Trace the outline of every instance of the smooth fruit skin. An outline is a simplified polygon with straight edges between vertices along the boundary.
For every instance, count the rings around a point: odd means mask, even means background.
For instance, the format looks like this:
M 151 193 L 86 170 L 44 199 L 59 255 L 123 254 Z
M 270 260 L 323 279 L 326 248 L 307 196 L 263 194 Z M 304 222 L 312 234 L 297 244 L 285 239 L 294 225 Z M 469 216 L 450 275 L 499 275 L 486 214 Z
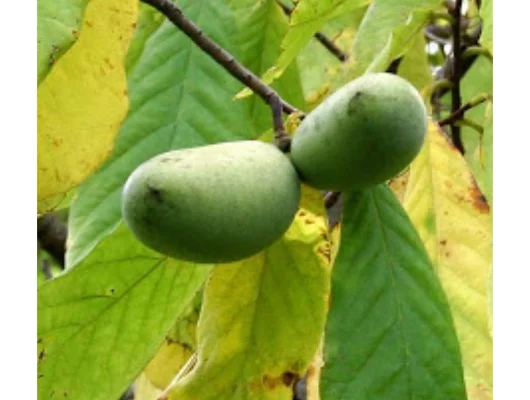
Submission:
M 291 144 L 291 159 L 303 181 L 315 188 L 340 191 L 365 189 L 386 181 L 405 169 L 418 153 L 422 146 L 427 128 L 427 112 L 422 99 L 417 91 L 409 82 L 395 75 L 386 73 L 376 73 L 365 75 L 351 82 L 335 92 L 309 114 L 298 127 Z
M 147 246 L 163 254 L 179 259 L 201 263 L 224 263 L 246 258 L 268 247 L 285 232 L 292 222 L 300 200 L 300 183 L 296 172 L 289 159 L 273 145 L 257 141 L 238 141 L 172 151 L 158 155 L 138 167 L 127 180 L 122 195 L 122 213 L 125 221 L 137 238 Z

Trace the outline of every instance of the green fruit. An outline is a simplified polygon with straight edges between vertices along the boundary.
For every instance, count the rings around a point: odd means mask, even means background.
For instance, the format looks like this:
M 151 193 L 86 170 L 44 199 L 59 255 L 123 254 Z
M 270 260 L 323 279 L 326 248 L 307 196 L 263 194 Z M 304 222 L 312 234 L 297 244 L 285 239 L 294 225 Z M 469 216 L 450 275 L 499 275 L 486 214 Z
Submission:
M 422 146 L 427 128 L 427 114 L 423 101 L 416 89 L 404 79 L 388 73 L 376 73 L 363 76 L 349 83 L 331 95 L 305 118 L 297 129 L 291 144 L 291 159 L 303 181 L 317 189 L 340 190 L 359 190 L 379 184 L 391 178 L 404 169 L 415 157 Z
M 300 184 L 295 170 L 287 157 L 273 145 L 257 141 L 241 141 L 210 145 L 202 147 L 172 151 L 156 156 L 138 167 L 127 180 L 122 194 L 122 213 L 126 223 L 139 240 L 156 251 L 175 258 L 202 263 L 220 263 L 234 261 L 248 257 L 266 248 L 282 235 L 290 225 L 297 210 L 300 198 Z

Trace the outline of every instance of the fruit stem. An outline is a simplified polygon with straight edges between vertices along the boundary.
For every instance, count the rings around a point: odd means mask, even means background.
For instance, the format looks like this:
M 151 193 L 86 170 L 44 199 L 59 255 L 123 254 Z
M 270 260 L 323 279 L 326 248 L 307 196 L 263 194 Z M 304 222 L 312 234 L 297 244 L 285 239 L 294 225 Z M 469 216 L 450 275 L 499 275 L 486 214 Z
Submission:
M 269 86 L 262 81 L 254 74 L 240 63 L 229 53 L 221 47 L 204 33 L 201 29 L 185 16 L 180 8 L 170 0 L 141 0 L 142 2 L 155 8 L 168 18 L 171 22 L 183 32 L 199 47 L 239 81 L 249 88 L 269 104 L 271 96 L 278 96 L 283 112 L 289 114 L 300 111 L 296 108 L 284 100 Z
M 321 32 L 316 32 L 314 35 L 315 39 L 319 41 L 329 52 L 342 62 L 344 62 L 348 59 L 348 55 L 341 50 L 341 49 L 337 47 L 335 43 Z M 279 0 L 277 2 L 287 16 L 291 16 L 293 9 Z
M 281 100 L 277 94 L 272 94 L 269 99 L 269 104 L 271 108 L 273 121 L 275 145 L 283 152 L 286 153 L 290 151 L 291 140 L 285 129 L 283 118 Z

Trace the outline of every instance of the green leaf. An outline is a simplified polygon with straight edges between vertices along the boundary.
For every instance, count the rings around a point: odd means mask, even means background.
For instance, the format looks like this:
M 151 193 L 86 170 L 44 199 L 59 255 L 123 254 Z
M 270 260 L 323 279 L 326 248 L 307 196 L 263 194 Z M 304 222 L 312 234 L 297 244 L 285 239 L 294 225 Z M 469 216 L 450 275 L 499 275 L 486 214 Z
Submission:
M 152 7 L 141 2 L 139 5 L 138 17 L 135 32 L 127 53 L 125 63 L 128 75 L 137 62 L 144 50 L 147 41 L 152 34 L 157 30 L 164 20 L 165 16 L 159 12 L 159 11 Z
M 493 119 L 492 106 L 491 102 L 486 102 L 466 112 L 465 118 L 473 121 L 479 124 L 484 128 L 482 141 L 479 132 L 467 126 L 462 127 L 462 138 L 466 151 L 465 156 L 470 166 L 482 192 L 485 194 L 490 205 L 493 205 Z M 461 85 L 462 101 L 465 103 L 481 93 L 493 93 L 493 66 L 490 60 L 485 57 L 479 56 L 462 80 Z
M 371 189 L 349 195 L 345 198 L 340 247 L 333 269 L 332 280 L 331 307 L 326 328 L 324 350 L 324 367 L 322 372 L 321 389 L 322 400 L 361 399 L 377 400 L 410 399 L 453 400 L 466 399 L 459 348 L 447 300 L 421 241 L 400 203 L 388 187 L 381 185 Z
M 70 47 L 75 42 L 77 38 L 83 15 L 84 10 L 89 0 L 37 0 L 37 84 L 40 84 L 55 63 Z
M 110 236 L 104 240 L 86 260 L 75 269 L 41 285 L 38 291 L 38 387 L 39 399 L 66 398 L 81 400 L 101 400 L 116 399 L 136 377 L 156 351 L 168 331 L 188 305 L 211 269 L 206 265 L 196 265 L 166 258 L 144 247 L 135 240 L 123 224 Z
M 482 46 L 486 47 L 489 51 L 493 53 L 493 0 L 483 0 L 481 6 L 480 11 L 480 15 L 482 19 L 483 23 L 481 36 L 480 38 L 480 42 Z
M 411 46 L 408 52 L 406 52 L 398 67 L 397 74 L 407 80 L 417 88 L 420 92 L 433 82 L 433 78 L 425 49 L 426 43 L 424 36 L 423 31 L 419 31 L 411 40 Z
M 326 0 L 316 2 L 312 0 L 300 0 L 296 5 L 290 17 L 290 23 L 289 30 L 283 40 L 281 45 L 282 51 L 274 64 L 267 71 L 262 78 L 266 83 L 270 83 L 279 78 L 290 64 L 302 50 L 312 37 L 326 22 L 367 4 L 371 1 L 369 0 Z M 242 97 L 250 95 L 250 91 L 246 89 L 237 96 Z
M 243 261 L 217 266 L 206 285 L 202 310 L 198 326 L 198 361 L 192 372 L 181 380 L 169 394 L 169 398 L 183 400 L 206 400 L 229 399 L 233 400 L 282 399 L 289 400 L 293 398 L 293 388 L 295 381 L 304 375 L 319 346 L 326 316 L 329 287 L 329 243 L 324 219 L 317 217 L 305 210 L 300 210 L 285 236 L 265 251 Z
M 120 130 L 113 154 L 97 173 L 86 181 L 80 188 L 77 200 L 73 203 L 70 216 L 67 261 L 67 267 L 73 266 L 85 257 L 103 236 L 114 228 L 121 218 L 120 205 L 121 188 L 129 174 L 142 162 L 162 152 L 174 149 L 200 146 L 217 142 L 256 138 L 271 125 L 270 111 L 255 107 L 255 98 L 236 102 L 233 97 L 243 87 L 172 24 L 166 21 L 147 39 L 141 38 L 145 43 L 143 50 L 128 75 L 128 85 L 131 104 L 129 113 Z M 179 2 L 185 14 L 223 47 L 235 56 L 243 59 L 250 54 L 256 56 L 256 50 L 251 48 L 240 49 L 242 31 L 247 24 L 236 22 L 233 5 L 228 5 L 229 0 L 215 2 L 184 0 Z M 270 41 L 276 28 L 271 27 L 258 32 Z M 296 81 L 286 86 L 287 94 L 296 99 Z M 269 15 L 270 4 L 259 3 L 259 12 Z M 267 112 L 267 117 L 260 116 L 259 112 Z M 273 19 L 269 24 L 273 25 L 279 22 Z
M 302 76 L 302 83 L 306 97 L 311 104 L 318 105 L 329 86 L 328 80 L 340 71 L 343 67 L 345 63 L 341 63 L 338 59 L 317 40 L 313 38 L 308 43 L 298 55 L 296 60 Z M 328 37 L 340 49 L 349 57 L 351 56 L 352 43 L 357 29 L 368 7 L 360 7 L 326 23 L 319 31 Z
M 280 55 L 282 41 L 288 30 L 288 19 L 276 0 L 266 0 L 258 2 L 254 0 L 230 0 L 238 28 L 239 35 L 235 38 L 240 49 L 240 56 L 239 61 L 257 75 L 263 74 L 266 70 L 276 59 Z M 301 109 L 305 108 L 305 104 L 300 77 L 296 64 L 292 64 L 281 78 L 271 86 L 282 96 L 295 106 Z M 271 114 L 270 107 L 257 96 L 253 96 L 249 101 L 253 110 L 253 117 L 257 132 L 271 126 Z
M 484 199 L 465 160 L 436 123 L 430 123 L 428 132 L 423 149 L 410 166 L 410 175 L 404 205 L 421 238 L 424 243 L 449 300 L 461 349 L 467 391 L 469 400 L 490 400 L 493 394 L 492 389 L 493 360 L 492 347 L 492 339 L 489 328 L 489 290 L 492 265 L 492 224 L 490 208 Z
M 367 72 L 375 72 L 384 71 L 394 59 L 405 53 L 409 48 L 416 33 L 422 29 L 429 15 L 429 11 L 441 5 L 441 0 L 375 0 L 368 9 L 353 42 L 353 65 L 349 74 L 350 78 L 355 78 Z

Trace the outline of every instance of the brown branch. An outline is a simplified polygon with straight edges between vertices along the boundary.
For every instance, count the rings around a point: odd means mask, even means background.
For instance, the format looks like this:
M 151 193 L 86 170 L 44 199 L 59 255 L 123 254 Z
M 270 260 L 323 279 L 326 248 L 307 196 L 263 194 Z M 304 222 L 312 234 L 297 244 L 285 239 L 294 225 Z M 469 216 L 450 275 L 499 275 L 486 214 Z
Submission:
M 490 99 L 491 99 L 491 95 L 487 94 L 481 94 L 468 102 L 455 111 L 449 116 L 439 121 L 438 124 L 442 126 L 453 124 L 464 117 L 465 112 L 477 106 Z
M 453 60 L 451 80 L 453 84 L 451 90 L 452 114 L 456 114 L 458 110 L 462 107 L 461 90 L 460 91 L 461 69 L 461 56 L 462 52 L 461 43 L 461 14 L 462 0 L 455 0 L 455 5 L 451 12 L 454 19 L 452 24 L 453 36 Z M 464 155 L 465 151 L 461 136 L 461 127 L 457 124 L 451 124 L 451 134 L 453 143 L 458 150 Z
M 335 43 L 321 32 L 316 32 L 314 35 L 315 39 L 319 41 L 329 52 L 342 62 L 344 62 L 348 59 L 348 55 L 341 50 Z M 293 13 L 293 9 L 285 4 L 281 1 L 277 0 L 277 2 L 288 17 Z
M 176 26 L 183 32 L 199 47 L 225 69 L 235 78 L 249 88 L 260 97 L 269 105 L 272 97 L 277 96 L 280 102 L 283 112 L 289 114 L 300 111 L 296 108 L 284 100 L 269 86 L 264 83 L 254 74 L 237 61 L 233 56 L 221 47 L 210 38 L 196 25 L 184 15 L 179 7 L 169 0 L 140 0 L 143 2 L 155 8 L 163 14 Z
M 454 53 L 447 56 L 446 60 L 443 66 L 435 73 L 435 81 L 442 81 L 449 80 L 452 85 L 441 85 L 431 92 L 431 104 L 433 104 L 433 114 L 438 115 L 440 111 L 439 108 L 441 98 L 453 88 L 454 76 L 453 70 L 454 64 Z M 482 29 L 482 25 L 480 24 L 470 31 L 464 32 L 461 36 L 460 50 L 462 55 L 460 59 L 460 73 L 458 83 L 462 79 L 471 68 L 479 55 L 472 54 L 464 58 L 462 53 L 468 48 L 473 46 L 477 46 Z M 453 26 L 443 26 L 438 28 L 430 28 L 437 30 L 437 34 L 445 37 L 452 34 Z M 454 3 L 451 3 L 447 5 L 450 12 L 454 13 Z M 470 25 L 463 20 L 460 24 L 461 27 L 466 27 Z

